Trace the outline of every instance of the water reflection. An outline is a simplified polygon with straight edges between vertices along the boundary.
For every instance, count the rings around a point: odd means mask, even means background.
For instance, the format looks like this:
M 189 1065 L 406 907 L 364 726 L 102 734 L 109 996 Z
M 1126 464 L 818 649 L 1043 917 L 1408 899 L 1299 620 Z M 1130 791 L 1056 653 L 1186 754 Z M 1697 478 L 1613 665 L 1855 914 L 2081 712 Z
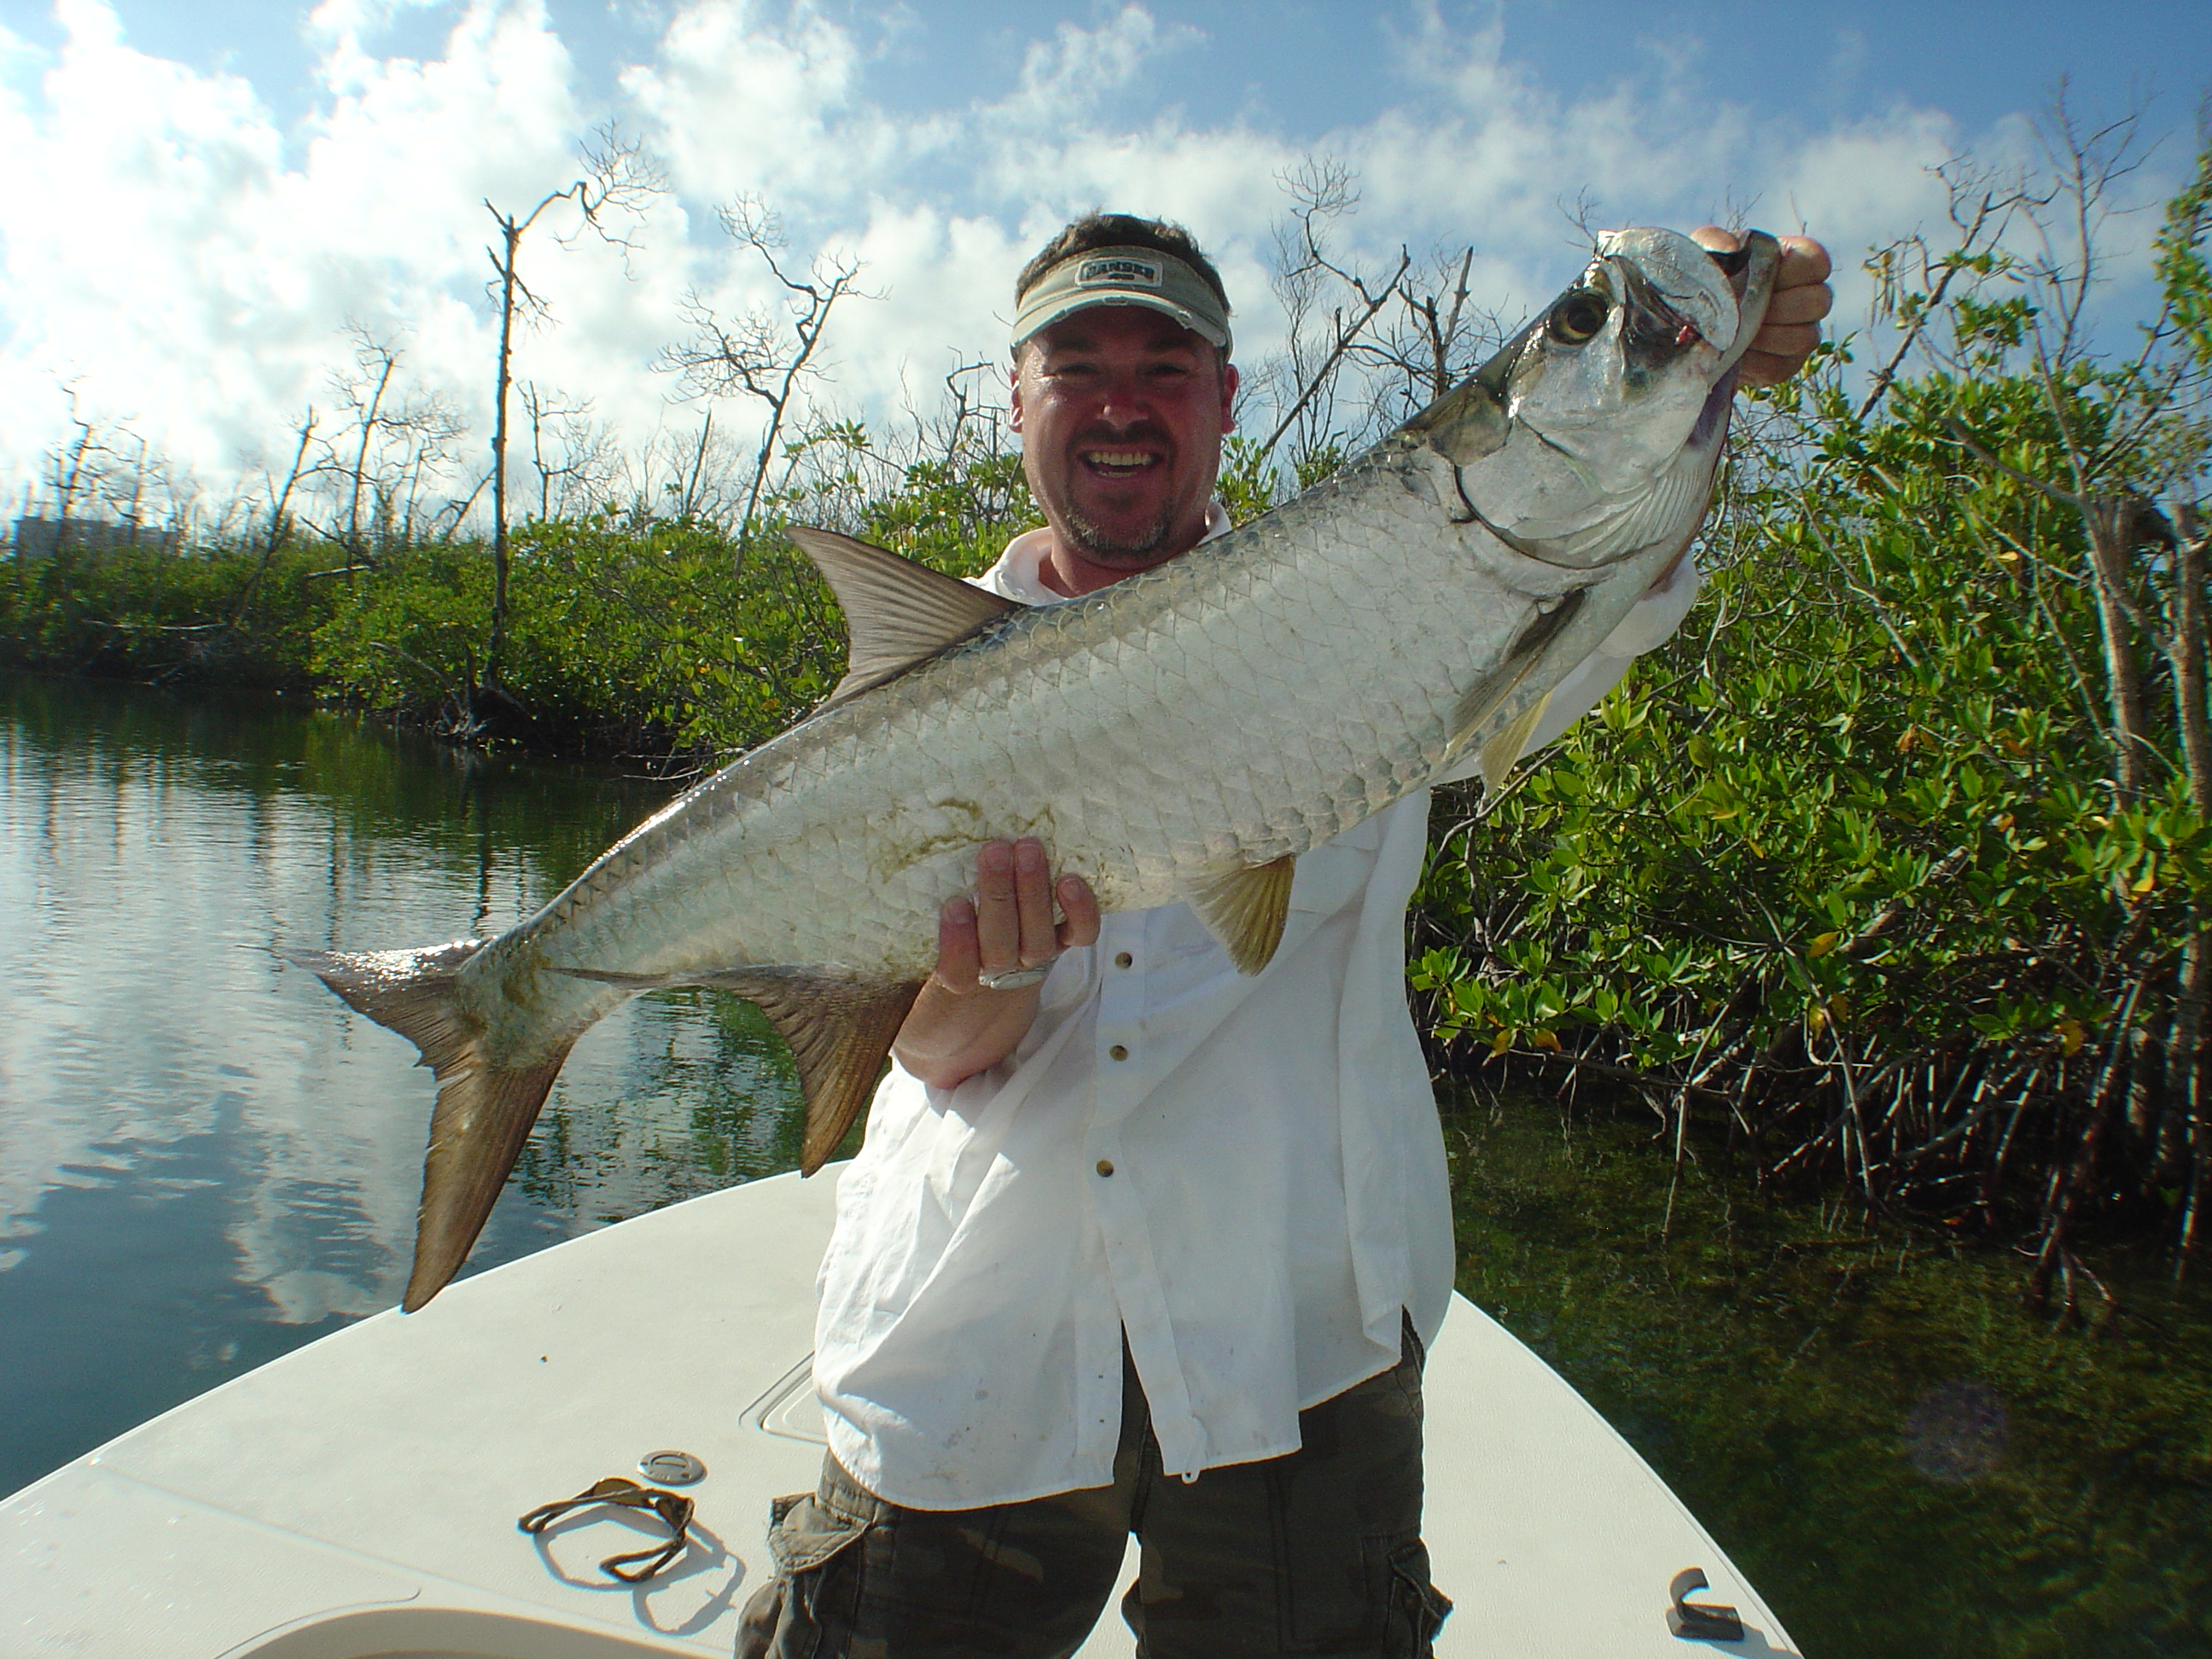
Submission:
M 157 1409 L 398 1297 L 405 1276 L 432 1088 L 408 1048 L 269 954 L 270 943 L 362 948 L 495 932 L 527 915 L 668 790 L 608 771 L 487 763 L 394 741 L 341 715 L 241 699 L 0 678 L 0 1327 L 11 1358 L 0 1382 L 0 1491 L 6 1491 Z M 471 1264 L 481 1267 L 695 1192 L 795 1164 L 798 1129 L 787 1057 L 750 1009 L 696 992 L 643 999 L 601 1024 L 577 1048 Z

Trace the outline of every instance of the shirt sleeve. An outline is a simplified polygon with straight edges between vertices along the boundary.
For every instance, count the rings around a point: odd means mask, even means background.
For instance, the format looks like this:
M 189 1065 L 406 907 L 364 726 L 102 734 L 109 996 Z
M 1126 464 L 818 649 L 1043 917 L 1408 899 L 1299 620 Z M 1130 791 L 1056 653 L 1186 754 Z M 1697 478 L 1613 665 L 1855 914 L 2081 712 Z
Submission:
M 1570 671 L 1553 690 L 1544 712 L 1522 752 L 1523 758 L 1549 745 L 1621 682 L 1633 659 L 1670 639 L 1688 613 L 1701 586 L 1702 577 L 1693 553 L 1684 556 L 1666 580 L 1647 591 L 1631 611 L 1590 656 Z M 1480 765 L 1480 753 L 1470 753 L 1437 775 L 1434 783 L 1455 782 L 1474 775 Z

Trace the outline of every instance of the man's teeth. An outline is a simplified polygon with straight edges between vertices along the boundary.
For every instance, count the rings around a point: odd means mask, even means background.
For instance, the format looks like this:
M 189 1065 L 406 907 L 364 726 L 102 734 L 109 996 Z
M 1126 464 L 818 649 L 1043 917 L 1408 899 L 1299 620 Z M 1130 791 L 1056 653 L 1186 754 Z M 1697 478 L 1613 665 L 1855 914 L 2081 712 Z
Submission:
M 1156 458 L 1147 452 L 1091 452 L 1084 457 L 1087 464 L 1094 467 L 1109 470 L 1136 470 L 1151 465 Z

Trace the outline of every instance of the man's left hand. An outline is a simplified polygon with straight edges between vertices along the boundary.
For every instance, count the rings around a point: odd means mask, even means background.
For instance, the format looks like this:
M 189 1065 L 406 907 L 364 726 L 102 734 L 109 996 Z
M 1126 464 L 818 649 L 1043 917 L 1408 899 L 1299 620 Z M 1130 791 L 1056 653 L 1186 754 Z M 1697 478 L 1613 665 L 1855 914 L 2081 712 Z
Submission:
M 1814 240 L 1799 236 L 1779 237 L 1782 257 L 1762 326 L 1743 359 L 1740 384 L 1747 387 L 1777 385 L 1797 373 L 1820 337 L 1820 322 L 1831 310 L 1834 296 L 1827 281 L 1832 267 L 1826 248 Z M 1735 252 L 1742 239 L 1736 234 L 1710 224 L 1692 233 L 1692 240 L 1711 251 Z

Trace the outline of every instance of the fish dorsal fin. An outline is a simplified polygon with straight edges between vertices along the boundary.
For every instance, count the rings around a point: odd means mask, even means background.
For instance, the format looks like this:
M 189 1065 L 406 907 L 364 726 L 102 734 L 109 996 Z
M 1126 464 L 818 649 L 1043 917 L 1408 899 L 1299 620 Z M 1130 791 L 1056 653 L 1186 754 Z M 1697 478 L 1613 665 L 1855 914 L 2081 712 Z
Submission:
M 921 981 L 890 983 L 817 977 L 798 972 L 740 969 L 697 975 L 694 981 L 727 988 L 758 1006 L 789 1045 L 799 1071 L 807 1109 L 800 1161 L 801 1174 L 812 1175 L 830 1157 L 872 1096 L 893 1041 L 921 989 Z
M 1021 605 L 885 550 L 833 532 L 794 526 L 786 532 L 814 563 L 834 592 L 845 615 L 849 641 L 848 672 L 824 704 L 834 704 L 893 677 Z
M 1255 975 L 1268 964 L 1283 935 L 1297 855 L 1288 854 L 1258 866 L 1241 866 L 1194 884 L 1184 891 L 1184 899 L 1227 952 L 1240 974 Z

